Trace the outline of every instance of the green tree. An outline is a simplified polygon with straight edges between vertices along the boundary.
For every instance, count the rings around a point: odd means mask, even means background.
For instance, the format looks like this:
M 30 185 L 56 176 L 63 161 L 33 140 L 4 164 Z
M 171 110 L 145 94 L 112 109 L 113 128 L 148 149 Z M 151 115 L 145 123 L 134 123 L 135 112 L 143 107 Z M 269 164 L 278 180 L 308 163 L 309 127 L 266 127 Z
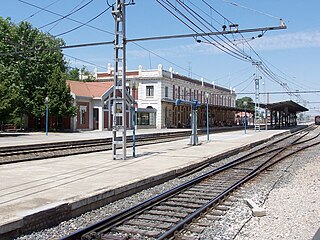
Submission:
M 57 67 L 49 78 L 46 86 L 47 90 L 47 95 L 49 99 L 49 107 L 50 115 L 56 116 L 56 122 L 55 126 L 58 127 L 58 120 L 64 117 L 70 117 L 75 115 L 77 108 L 73 104 L 73 99 L 70 93 L 70 89 L 66 84 L 66 74 L 62 72 L 60 68 Z
M 247 103 L 246 109 L 249 110 L 254 110 L 254 103 L 251 97 L 242 97 L 244 98 L 236 99 L 236 107 L 244 109 L 245 108 L 244 103 L 244 102 L 248 102 Z
M 45 113 L 44 106 L 44 100 L 48 93 L 52 80 L 49 84 L 49 80 L 53 75 L 54 71 L 66 72 L 66 63 L 60 47 L 64 45 L 63 41 L 52 36 L 50 34 L 41 32 L 37 29 L 32 27 L 30 23 L 22 22 L 17 25 L 13 24 L 9 18 L 5 19 L 0 17 L 0 88 L 0 120 L 6 123 L 15 121 L 15 119 L 22 119 L 23 114 L 31 114 L 37 118 L 43 117 Z M 68 89 L 66 85 L 63 87 L 59 87 L 62 96 Z M 63 106 L 70 103 L 65 99 L 61 99 L 60 105 Z M 67 110 L 62 112 L 68 114 Z
M 67 71 L 67 79 L 70 80 L 79 81 L 79 69 L 77 68 L 73 68 L 69 67 Z
M 88 70 L 86 66 L 83 66 L 81 69 L 76 67 L 75 68 L 69 67 L 68 66 L 67 73 L 67 78 L 68 80 L 81 81 L 87 81 L 85 82 L 95 81 L 95 79 L 91 72 Z M 80 75 L 81 72 L 81 77 Z

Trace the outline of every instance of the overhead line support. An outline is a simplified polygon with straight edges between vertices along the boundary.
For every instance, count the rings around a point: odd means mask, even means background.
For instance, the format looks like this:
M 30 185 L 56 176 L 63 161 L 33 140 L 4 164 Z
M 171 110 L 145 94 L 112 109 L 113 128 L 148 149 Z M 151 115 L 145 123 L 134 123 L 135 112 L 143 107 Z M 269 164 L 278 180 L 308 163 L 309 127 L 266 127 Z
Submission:
M 140 38 L 126 39 L 126 43 L 131 42 L 147 41 L 154 40 L 175 39 L 179 38 L 198 37 L 209 36 L 222 35 L 226 34 L 226 35 L 238 33 L 247 33 L 260 31 L 277 30 L 282 30 L 287 28 L 284 24 L 283 26 L 271 27 L 260 28 L 246 29 L 230 31 L 213 32 L 201 33 L 184 34 L 178 35 L 171 35 L 159 36 Z M 59 47 L 62 49 L 74 48 L 83 47 L 93 46 L 106 45 L 114 44 L 114 41 L 111 41 L 107 42 L 101 42 L 82 44 L 72 45 Z
M 124 0 L 117 0 L 115 9 L 111 12 L 115 20 L 115 27 L 114 50 L 114 81 L 112 101 L 112 144 L 112 156 L 113 160 L 118 160 L 116 159 L 125 160 L 126 158 L 126 112 L 127 110 L 126 103 L 126 49 L 125 8 L 125 4 Z M 117 154 L 117 151 L 123 151 L 119 154 Z
M 255 110 L 254 123 L 254 127 L 255 131 L 260 131 L 261 118 L 260 115 L 260 97 L 259 82 L 261 78 L 261 76 L 259 76 L 259 68 L 261 64 L 261 62 L 257 61 L 252 64 L 256 66 L 255 83 Z

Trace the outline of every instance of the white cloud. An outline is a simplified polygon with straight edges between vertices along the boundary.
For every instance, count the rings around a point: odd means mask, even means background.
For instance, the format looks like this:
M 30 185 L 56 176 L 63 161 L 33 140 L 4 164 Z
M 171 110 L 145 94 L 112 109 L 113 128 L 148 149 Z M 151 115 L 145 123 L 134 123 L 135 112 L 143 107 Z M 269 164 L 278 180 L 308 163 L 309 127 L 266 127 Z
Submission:
M 268 32 L 261 38 L 256 39 L 250 42 L 250 44 L 255 50 L 260 51 L 269 50 L 267 51 L 276 50 L 287 49 L 310 48 L 316 48 L 320 47 L 320 31 L 310 31 L 306 32 L 302 32 L 288 33 L 272 36 L 268 36 Z M 167 48 L 149 49 L 153 52 L 164 58 L 178 57 L 182 57 L 196 55 L 206 55 L 219 54 L 224 53 L 211 44 L 205 43 L 192 43 L 194 44 L 181 45 L 173 47 Z M 144 50 L 136 50 L 134 51 L 128 51 L 128 55 L 131 58 L 149 58 L 149 52 Z M 243 48 L 242 44 L 238 44 L 239 49 Z M 246 52 L 250 52 L 248 49 Z M 243 46 L 246 48 L 246 45 Z
M 320 32 L 318 31 L 314 31 L 310 32 L 300 32 L 284 34 L 269 37 L 265 36 L 260 39 L 256 41 L 253 41 L 251 45 L 256 49 L 259 50 L 276 50 L 287 49 L 310 48 L 316 48 L 320 47 Z

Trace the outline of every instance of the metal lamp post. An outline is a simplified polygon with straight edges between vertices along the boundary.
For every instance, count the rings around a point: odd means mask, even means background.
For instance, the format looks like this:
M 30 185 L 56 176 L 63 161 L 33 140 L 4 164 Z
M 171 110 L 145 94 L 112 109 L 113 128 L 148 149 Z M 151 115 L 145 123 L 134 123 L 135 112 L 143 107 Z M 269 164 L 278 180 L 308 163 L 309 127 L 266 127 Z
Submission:
M 206 126 L 207 138 L 207 142 L 211 141 L 210 140 L 209 137 L 209 115 L 208 106 L 208 102 L 209 94 L 207 93 L 205 94 L 206 102 Z
M 246 113 L 246 108 L 248 103 L 245 101 L 244 100 L 243 105 L 245 110 L 244 123 L 244 132 L 246 135 L 246 127 L 247 121 L 246 116 L 247 118 Z
M 49 116 L 48 112 L 49 114 L 48 108 L 48 104 L 49 100 L 48 96 L 46 97 L 45 97 L 46 111 L 46 136 L 48 136 L 48 119 L 49 117 L 48 114 Z
M 136 107 L 135 96 L 135 92 L 137 88 L 138 83 L 134 80 L 130 83 L 132 83 L 132 94 L 133 98 L 132 111 L 132 131 L 133 129 L 132 136 L 132 140 L 133 156 L 135 159 L 136 155 L 136 135 L 135 131 L 136 125 Z

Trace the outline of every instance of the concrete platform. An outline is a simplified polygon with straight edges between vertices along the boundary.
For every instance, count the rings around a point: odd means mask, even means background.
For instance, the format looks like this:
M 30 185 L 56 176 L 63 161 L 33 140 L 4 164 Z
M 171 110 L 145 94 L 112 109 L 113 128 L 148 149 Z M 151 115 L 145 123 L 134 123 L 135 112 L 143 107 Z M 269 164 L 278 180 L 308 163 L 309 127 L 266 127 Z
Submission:
M 0 134 L 0 147 L 15 146 L 19 145 L 36 144 L 57 142 L 61 142 L 79 140 L 84 140 L 97 139 L 108 138 L 112 137 L 112 131 L 100 131 L 87 131 L 67 133 L 51 132 L 46 136 L 44 132 L 29 132 L 31 133 L 23 132 L 10 133 L 2 132 Z M 145 134 L 162 133 L 170 132 L 185 131 L 190 132 L 190 129 L 139 129 L 135 131 L 137 135 Z M 132 136 L 132 130 L 127 130 L 127 136 Z
M 223 156 L 232 151 L 236 151 L 269 139 L 276 135 L 285 134 L 289 130 L 272 130 L 256 132 L 247 129 L 247 135 L 242 131 L 210 134 L 210 142 L 206 142 L 206 135 L 198 137 L 201 145 L 190 147 L 188 138 L 179 141 L 136 147 L 137 158 L 130 157 L 126 160 L 112 160 L 111 151 L 72 156 L 4 165 L 0 165 L 0 240 L 11 231 L 11 236 L 32 231 L 35 227 L 39 228 L 56 224 L 65 219 L 79 215 L 85 211 L 99 207 L 120 197 L 126 196 L 176 176 L 177 173 L 185 172 L 214 157 Z M 19 136 L 14 138 L 17 144 L 26 144 L 26 136 Z M 61 140 L 73 137 L 74 141 L 77 135 L 62 135 L 55 137 Z M 38 138 L 34 137 L 27 140 L 35 142 L 43 141 L 44 135 Z M 3 137 L 0 138 L 1 144 L 13 145 Z M 132 156 L 132 149 L 127 149 L 127 155 Z M 90 133 L 84 133 L 81 137 L 88 137 Z M 48 136 L 45 141 L 50 141 Z

